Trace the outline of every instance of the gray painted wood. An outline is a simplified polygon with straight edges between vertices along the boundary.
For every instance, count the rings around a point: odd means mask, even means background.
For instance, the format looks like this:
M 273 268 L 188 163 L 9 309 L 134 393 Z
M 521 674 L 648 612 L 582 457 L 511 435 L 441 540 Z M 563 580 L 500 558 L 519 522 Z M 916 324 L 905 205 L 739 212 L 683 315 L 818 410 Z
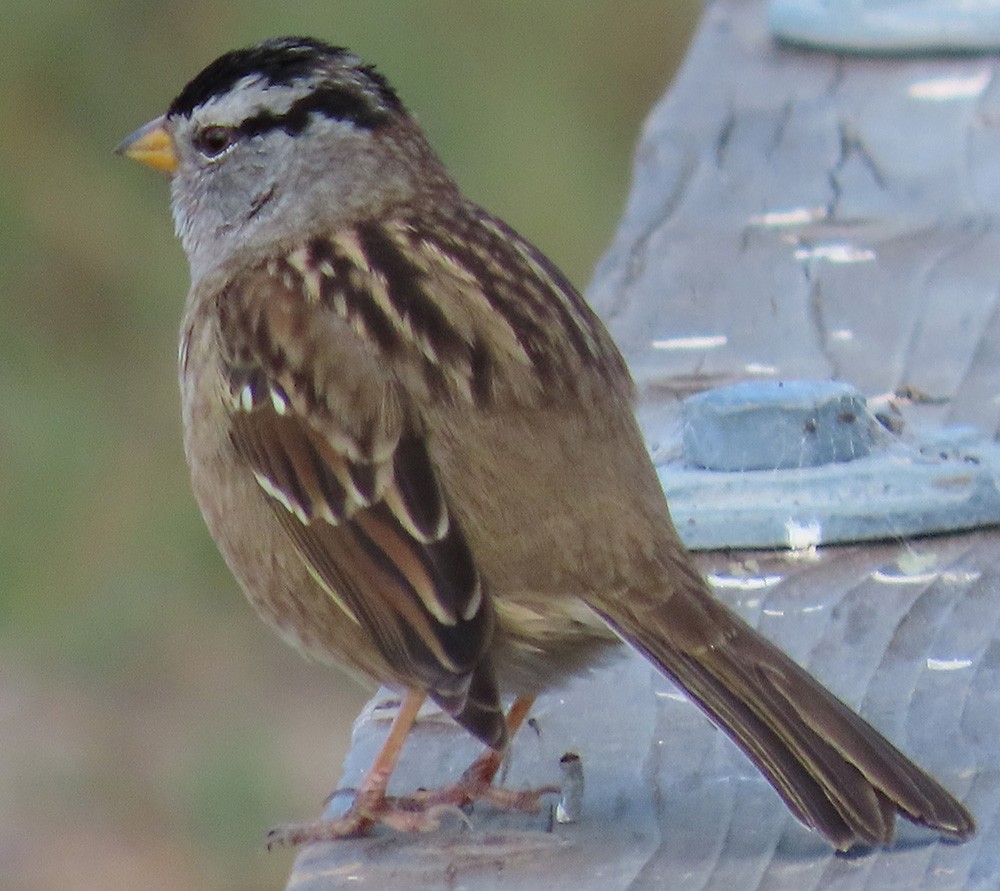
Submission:
M 679 397 L 715 384 L 754 378 L 838 378 L 883 401 L 904 387 L 933 400 L 896 400 L 908 426 L 969 422 L 995 435 L 1000 417 L 1000 240 L 995 222 L 1000 200 L 1000 87 L 995 57 L 880 59 L 848 58 L 776 46 L 767 35 L 763 0 L 716 0 L 709 4 L 686 64 L 668 95 L 652 110 L 638 151 L 633 191 L 619 232 L 588 293 L 630 359 L 642 392 L 640 416 L 651 441 L 677 434 Z M 406 837 L 386 832 L 371 838 L 305 848 L 297 857 L 288 888 L 539 888 L 996 889 L 1000 875 L 1000 532 L 990 531 L 791 553 L 699 554 L 717 593 L 964 799 L 979 819 L 979 836 L 955 846 L 901 820 L 894 848 L 839 857 L 797 823 L 745 758 L 674 687 L 633 654 L 543 697 L 513 749 L 507 781 L 513 787 L 559 782 L 558 759 L 567 750 L 581 754 L 587 781 L 584 818 L 574 825 L 552 825 L 549 813 L 515 817 L 477 808 L 468 828 L 453 820 L 437 833 Z M 476 744 L 444 718 L 427 715 L 409 742 L 392 788 L 402 791 L 452 780 L 476 755 Z M 360 717 L 341 785 L 356 784 L 383 738 L 391 713 L 385 692 Z M 675 338 L 708 338 L 700 348 Z

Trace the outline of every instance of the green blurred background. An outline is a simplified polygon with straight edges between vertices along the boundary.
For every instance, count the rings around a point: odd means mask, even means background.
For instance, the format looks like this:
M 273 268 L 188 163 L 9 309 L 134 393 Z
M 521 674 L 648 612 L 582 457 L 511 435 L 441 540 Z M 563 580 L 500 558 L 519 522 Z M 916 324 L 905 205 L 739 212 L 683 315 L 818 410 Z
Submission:
M 352 720 L 366 695 L 356 684 L 300 659 L 255 619 L 219 559 L 189 493 L 180 443 L 175 374 L 176 331 L 187 281 L 186 263 L 171 233 L 166 179 L 112 156 L 119 138 L 163 110 L 187 79 L 222 51 L 279 33 L 311 34 L 355 49 L 390 77 L 465 190 L 536 242 L 583 287 L 621 213 L 640 124 L 678 65 L 699 11 L 699 0 L 560 0 L 553 2 L 330 0 L 298 3 L 3 0 L 0 40 L 0 834 L 0 887 L 12 889 L 270 889 L 283 887 L 292 854 L 263 850 L 264 831 L 275 822 L 314 815 L 336 781 Z

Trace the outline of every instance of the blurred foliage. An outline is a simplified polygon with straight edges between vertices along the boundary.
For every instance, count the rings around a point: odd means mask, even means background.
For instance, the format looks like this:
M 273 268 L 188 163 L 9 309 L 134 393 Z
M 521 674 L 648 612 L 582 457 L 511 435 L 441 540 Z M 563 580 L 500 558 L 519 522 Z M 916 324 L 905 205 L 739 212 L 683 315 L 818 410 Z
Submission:
M 221 51 L 275 34 L 312 34 L 355 49 L 390 77 L 467 193 L 534 239 L 581 286 L 610 237 L 625 197 L 637 130 L 680 59 L 699 7 L 698 0 L 591 2 L 331 0 L 292 3 L 120 0 L 5 0 L 0 43 L 0 303 L 0 716 L 0 874 L 5 888 L 282 888 L 291 857 L 263 852 L 262 834 L 274 821 L 312 815 L 331 788 L 361 693 L 355 685 L 296 657 L 254 619 L 214 550 L 190 497 L 180 445 L 174 361 L 186 266 L 171 231 L 165 181 L 110 154 L 119 138 L 161 111 L 185 81 Z

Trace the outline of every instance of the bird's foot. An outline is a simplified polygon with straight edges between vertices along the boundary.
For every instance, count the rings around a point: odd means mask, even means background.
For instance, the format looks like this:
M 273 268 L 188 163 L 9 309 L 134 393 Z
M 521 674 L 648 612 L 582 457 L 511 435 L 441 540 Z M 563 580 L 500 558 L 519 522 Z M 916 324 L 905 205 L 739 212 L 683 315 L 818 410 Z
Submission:
M 280 826 L 271 830 L 267 837 L 267 847 L 284 846 L 292 847 L 310 843 L 363 837 L 369 835 L 377 825 L 384 825 L 401 832 L 427 832 L 439 828 L 442 818 L 451 815 L 468 824 L 468 818 L 459 807 L 445 800 L 426 802 L 405 797 L 392 797 L 381 794 L 359 793 L 351 807 L 342 816 Z
M 286 825 L 270 830 L 267 839 L 267 849 L 277 846 L 294 846 L 321 841 L 332 841 L 367 836 L 378 825 L 384 825 L 400 832 L 426 832 L 439 829 L 443 817 L 452 816 L 469 826 L 465 809 L 481 800 L 505 812 L 538 813 L 541 797 L 560 792 L 559 786 L 544 786 L 536 789 L 516 790 L 492 786 L 492 779 L 496 769 L 489 755 L 474 762 L 459 780 L 437 789 L 422 789 L 406 796 L 388 796 L 378 791 L 360 792 L 347 812 L 340 817 Z
M 441 807 L 457 808 L 463 810 L 478 802 L 485 802 L 503 811 L 526 813 L 537 813 L 540 808 L 540 800 L 544 795 L 560 793 L 559 786 L 544 786 L 534 789 L 516 790 L 494 786 L 492 781 L 496 772 L 495 753 L 489 752 L 471 765 L 458 781 L 434 790 L 420 790 L 400 800 L 407 807 L 415 806 L 432 810 Z

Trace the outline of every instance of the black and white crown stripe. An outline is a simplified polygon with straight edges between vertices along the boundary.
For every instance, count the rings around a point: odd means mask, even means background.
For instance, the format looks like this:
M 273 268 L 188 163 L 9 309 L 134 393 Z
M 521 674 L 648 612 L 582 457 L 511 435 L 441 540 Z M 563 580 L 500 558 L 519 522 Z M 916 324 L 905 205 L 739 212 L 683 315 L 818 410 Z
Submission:
M 300 133 L 308 123 L 311 114 L 318 113 L 332 119 L 348 121 L 363 129 L 375 129 L 391 120 L 393 114 L 404 112 L 403 105 L 384 77 L 347 50 L 311 38 L 289 37 L 266 41 L 256 46 L 227 53 L 212 62 L 183 89 L 168 109 L 168 117 L 190 117 L 199 107 L 240 88 L 258 82 L 265 87 L 308 85 L 308 91 L 278 114 L 272 109 L 261 108 L 244 120 L 239 129 L 242 134 L 250 136 L 280 128 L 291 134 Z

